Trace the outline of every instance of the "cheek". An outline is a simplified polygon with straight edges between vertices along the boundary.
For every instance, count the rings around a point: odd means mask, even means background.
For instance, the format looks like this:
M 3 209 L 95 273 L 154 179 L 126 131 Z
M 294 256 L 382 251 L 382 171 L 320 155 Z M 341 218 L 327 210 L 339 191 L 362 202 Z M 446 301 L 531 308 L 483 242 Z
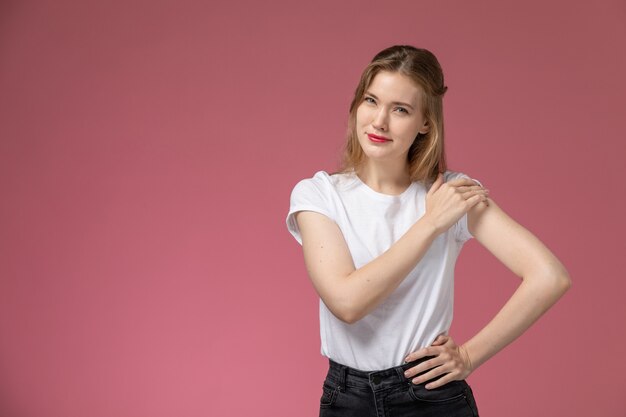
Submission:
M 357 107 L 356 118 L 357 125 L 362 125 L 366 123 L 367 123 L 368 115 L 368 110 L 363 106 Z
M 420 119 L 416 122 L 412 123 L 408 130 L 415 132 L 416 136 L 423 128 L 423 125 L 424 121 Z

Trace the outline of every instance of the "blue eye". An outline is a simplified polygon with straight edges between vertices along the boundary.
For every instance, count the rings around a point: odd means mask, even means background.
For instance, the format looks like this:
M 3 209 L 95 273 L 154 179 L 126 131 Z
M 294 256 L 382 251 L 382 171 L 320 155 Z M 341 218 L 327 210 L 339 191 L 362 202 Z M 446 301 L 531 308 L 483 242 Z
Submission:
M 405 108 L 399 107 L 397 109 L 401 110 L 405 113 L 408 114 L 408 112 Z
M 373 98 L 369 97 L 366 97 L 365 96 L 364 101 L 372 103 L 375 103 L 375 100 Z M 370 100 L 372 101 L 367 101 Z

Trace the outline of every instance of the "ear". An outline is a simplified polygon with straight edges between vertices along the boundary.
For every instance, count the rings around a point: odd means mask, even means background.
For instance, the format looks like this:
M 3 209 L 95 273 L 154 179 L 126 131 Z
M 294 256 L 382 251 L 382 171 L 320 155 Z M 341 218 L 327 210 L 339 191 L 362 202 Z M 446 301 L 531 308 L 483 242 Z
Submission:
M 429 129 L 429 125 L 428 120 L 426 120 L 423 125 L 420 129 L 419 132 L 420 134 L 424 134 L 428 133 Z

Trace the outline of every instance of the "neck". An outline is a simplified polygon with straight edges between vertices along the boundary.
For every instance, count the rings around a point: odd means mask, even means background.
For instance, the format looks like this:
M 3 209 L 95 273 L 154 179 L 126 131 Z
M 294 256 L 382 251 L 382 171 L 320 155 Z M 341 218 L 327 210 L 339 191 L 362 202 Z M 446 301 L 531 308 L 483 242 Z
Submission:
M 400 194 L 410 186 L 411 181 L 407 162 L 403 165 L 396 162 L 398 161 L 374 161 L 368 158 L 363 165 L 356 173 L 363 182 L 371 188 L 380 193 L 395 195 Z

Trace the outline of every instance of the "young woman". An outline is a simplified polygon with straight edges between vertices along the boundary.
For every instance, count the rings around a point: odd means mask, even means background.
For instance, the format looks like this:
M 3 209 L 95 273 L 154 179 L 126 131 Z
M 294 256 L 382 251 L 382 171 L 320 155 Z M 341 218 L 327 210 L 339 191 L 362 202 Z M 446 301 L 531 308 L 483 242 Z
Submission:
M 290 209 L 286 220 L 288 229 L 302 246 L 308 274 L 320 298 L 321 353 L 330 360 L 320 402 L 320 416 L 478 416 L 478 410 L 466 376 L 519 336 L 565 293 L 571 284 L 567 271 L 555 256 L 536 237 L 501 210 L 481 184 L 462 173 L 448 170 L 445 163 L 442 97 L 447 89 L 439 62 L 430 51 L 399 44 L 379 52 L 363 72 L 350 107 L 348 133 L 341 171 L 331 174 L 321 170 L 296 184 L 291 194 Z M 498 314 L 470 340 L 458 346 L 448 333 L 452 318 L 454 265 L 464 242 L 473 237 L 523 281 Z

